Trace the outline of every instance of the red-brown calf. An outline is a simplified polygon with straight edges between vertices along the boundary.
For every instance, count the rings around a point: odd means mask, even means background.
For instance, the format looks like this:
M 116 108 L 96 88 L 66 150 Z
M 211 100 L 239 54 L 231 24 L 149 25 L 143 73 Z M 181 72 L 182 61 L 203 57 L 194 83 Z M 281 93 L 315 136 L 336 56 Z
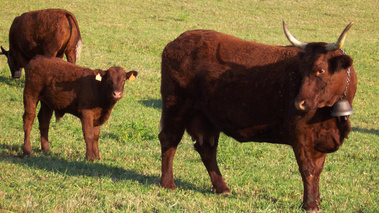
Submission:
M 41 107 L 38 114 L 39 126 L 41 137 L 41 147 L 43 151 L 49 151 L 49 146 L 48 133 L 50 120 L 54 110 L 57 120 L 67 112 L 81 119 L 83 133 L 86 144 L 86 158 L 91 161 L 95 159 L 100 159 L 98 147 L 98 142 L 100 131 L 100 126 L 107 121 L 115 104 L 123 97 L 123 93 L 125 81 L 138 75 L 137 71 L 131 71 L 126 73 L 124 69 L 120 67 L 112 67 L 105 71 L 99 69 L 95 70 L 80 67 L 57 58 L 49 58 L 42 56 L 36 56 L 25 68 L 24 109 L 25 111 L 23 117 L 25 135 L 23 149 L 24 155 L 31 154 L 30 134 L 36 114 L 36 105 L 41 101 Z

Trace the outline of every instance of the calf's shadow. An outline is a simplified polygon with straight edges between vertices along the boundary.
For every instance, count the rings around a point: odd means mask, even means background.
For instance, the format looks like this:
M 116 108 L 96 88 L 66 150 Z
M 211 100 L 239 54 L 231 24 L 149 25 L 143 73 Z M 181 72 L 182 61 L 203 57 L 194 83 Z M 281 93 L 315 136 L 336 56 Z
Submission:
M 160 180 L 160 176 L 154 175 L 143 175 L 135 171 L 126 169 L 118 166 L 108 165 L 97 162 L 89 162 L 85 160 L 79 161 L 70 161 L 59 156 L 59 154 L 52 153 L 43 155 L 31 155 L 27 157 L 21 157 L 21 146 L 2 144 L 0 144 L 0 161 L 6 161 L 36 169 L 44 171 L 78 177 L 82 176 L 103 178 L 101 177 L 110 177 L 115 182 L 122 180 L 132 180 L 144 185 L 159 185 Z M 179 188 L 187 190 L 194 190 L 204 194 L 212 194 L 211 190 L 202 189 L 188 182 L 180 180 L 180 178 L 176 178 L 175 182 L 178 187 Z M 33 152 L 37 153 L 42 151 L 38 149 L 34 149 Z

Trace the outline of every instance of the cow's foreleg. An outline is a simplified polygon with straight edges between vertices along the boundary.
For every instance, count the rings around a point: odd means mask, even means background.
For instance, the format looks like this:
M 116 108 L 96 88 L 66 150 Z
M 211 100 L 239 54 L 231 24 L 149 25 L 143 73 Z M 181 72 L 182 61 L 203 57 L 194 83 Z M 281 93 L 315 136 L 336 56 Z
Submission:
M 23 120 L 24 138 L 23 151 L 23 155 L 30 155 L 32 151 L 31 150 L 30 135 L 34 121 L 36 114 L 36 106 L 38 102 L 38 99 L 30 95 L 24 94 L 24 109 Z
M 40 137 L 41 145 L 41 147 L 42 151 L 47 152 L 49 152 L 50 151 L 49 146 L 49 141 L 48 136 L 50 120 L 52 116 L 53 112 L 53 110 L 47 106 L 47 105 L 42 102 L 41 101 L 41 106 L 40 110 L 38 114 L 39 126 L 41 139 Z
M 81 119 L 83 134 L 86 145 L 86 159 L 90 161 L 94 161 L 95 157 L 95 155 L 93 151 L 94 131 L 93 122 L 93 117 L 91 113 L 92 112 L 83 112 L 82 118 Z
M 216 193 L 230 193 L 230 189 L 227 186 L 222 176 L 217 163 L 217 152 L 219 133 L 217 136 L 209 137 L 204 137 L 203 140 L 203 144 L 198 141 L 194 145 L 196 150 L 200 155 L 203 162 L 208 172 L 212 182 L 213 188 L 214 189 Z
M 93 147 L 93 152 L 95 156 L 96 159 L 99 160 L 100 160 L 98 145 L 98 143 L 100 132 L 100 126 L 95 126 L 94 128 L 94 132 Z
M 304 188 L 303 201 L 302 205 L 305 210 L 314 211 L 319 211 L 318 205 L 321 203 L 319 191 L 319 182 L 321 173 L 323 169 L 324 161 L 325 163 L 326 154 L 315 151 L 313 148 L 301 146 L 301 147 L 294 148 L 294 150 L 297 161 L 302 178 Z

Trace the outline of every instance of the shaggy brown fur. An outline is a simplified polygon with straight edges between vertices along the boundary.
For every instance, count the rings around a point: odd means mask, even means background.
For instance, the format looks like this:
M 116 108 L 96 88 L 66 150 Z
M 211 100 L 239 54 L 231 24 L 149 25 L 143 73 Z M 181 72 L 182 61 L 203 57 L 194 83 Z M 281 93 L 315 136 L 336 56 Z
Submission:
M 2 54 L 6 55 L 8 59 L 8 64 L 13 78 L 21 78 L 21 71 L 34 56 L 39 55 L 43 55 L 51 57 L 58 57 L 63 58 L 64 53 L 68 61 L 75 64 L 76 60 L 80 53 L 82 45 L 82 41 L 79 28 L 78 23 L 74 15 L 68 11 L 60 9 L 48 9 L 44 10 L 33 11 L 25 13 L 15 18 L 10 28 L 9 35 L 9 51 L 7 51 L 2 47 Z
M 233 36 L 206 30 L 187 31 L 167 45 L 162 53 L 161 82 L 162 105 L 161 130 L 159 136 L 162 152 L 162 170 L 161 185 L 166 188 L 176 189 L 173 177 L 173 161 L 176 150 L 186 129 L 196 142 L 195 147 L 209 173 L 214 189 L 217 193 L 226 193 L 230 191 L 225 183 L 217 165 L 216 156 L 219 134 L 223 132 L 241 142 L 253 141 L 286 144 L 293 148 L 304 185 L 303 207 L 308 210 L 317 210 L 320 202 L 319 189 L 319 179 L 322 171 L 326 153 L 335 151 L 341 146 L 351 129 L 349 119 L 331 117 L 331 107 L 343 93 L 347 84 L 347 69 L 352 70 L 346 98 L 352 104 L 357 85 L 357 78 L 352 63 L 352 59 L 340 50 L 325 52 L 326 43 L 309 43 L 305 50 L 290 46 L 286 47 L 268 45 L 242 40 Z M 295 101 L 304 100 L 304 111 L 300 111 L 295 108 Z
M 24 106 L 25 111 L 23 116 L 25 137 L 23 147 L 24 155 L 31 155 L 30 134 L 36 114 L 36 106 L 40 100 L 41 106 L 38 116 L 40 133 L 41 133 L 41 147 L 43 151 L 49 151 L 48 133 L 50 120 L 54 111 L 57 118 L 62 117 L 65 113 L 69 113 L 81 119 L 83 133 L 86 144 L 86 158 L 91 161 L 95 159 L 99 159 L 98 140 L 100 132 L 100 126 L 107 121 L 115 104 L 122 98 L 125 81 L 130 77 L 139 74 L 135 71 L 126 72 L 122 67 L 111 67 L 106 71 L 83 68 L 57 58 L 49 58 L 42 56 L 38 56 L 26 66 L 25 71 Z

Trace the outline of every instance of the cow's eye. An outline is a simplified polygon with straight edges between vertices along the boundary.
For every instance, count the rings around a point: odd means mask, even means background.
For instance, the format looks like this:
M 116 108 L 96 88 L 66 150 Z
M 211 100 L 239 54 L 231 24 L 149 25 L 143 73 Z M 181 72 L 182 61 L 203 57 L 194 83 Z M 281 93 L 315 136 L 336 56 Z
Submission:
M 317 71 L 317 75 L 323 74 L 325 71 L 324 69 L 321 69 Z

